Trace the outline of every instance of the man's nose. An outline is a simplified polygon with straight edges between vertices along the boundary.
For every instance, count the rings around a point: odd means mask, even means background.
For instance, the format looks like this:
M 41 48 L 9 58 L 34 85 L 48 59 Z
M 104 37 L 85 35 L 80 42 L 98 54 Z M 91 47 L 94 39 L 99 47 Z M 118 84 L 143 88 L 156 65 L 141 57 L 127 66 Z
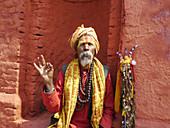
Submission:
M 85 51 L 89 50 L 89 45 L 86 43 L 84 47 L 84 50 L 87 50 Z

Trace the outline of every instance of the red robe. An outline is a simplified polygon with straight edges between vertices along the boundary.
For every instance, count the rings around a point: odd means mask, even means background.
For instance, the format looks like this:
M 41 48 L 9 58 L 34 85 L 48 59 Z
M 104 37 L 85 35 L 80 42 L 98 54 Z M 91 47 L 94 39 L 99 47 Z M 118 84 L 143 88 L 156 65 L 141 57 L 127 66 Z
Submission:
M 62 108 L 62 99 L 64 83 L 64 75 L 62 70 L 61 70 L 57 79 L 54 92 L 51 94 L 44 93 L 44 91 L 42 91 L 43 101 L 45 105 L 50 112 L 55 113 L 61 110 Z M 114 111 L 114 97 L 113 88 L 111 82 L 110 72 L 108 72 L 108 75 L 106 79 L 106 92 L 105 96 L 104 103 L 103 115 L 101 120 L 100 125 L 105 128 L 111 128 Z M 90 127 L 89 118 L 88 111 L 89 113 L 89 102 L 87 102 L 81 111 L 75 111 L 72 117 L 69 127 L 72 128 L 88 128 Z M 83 82 L 84 84 L 87 78 L 87 70 L 83 70 L 81 73 L 82 78 L 83 77 Z M 78 105 L 75 107 L 79 108 L 80 106 Z M 84 78 L 83 75 L 83 73 L 84 74 Z M 81 97 L 81 94 L 80 95 Z

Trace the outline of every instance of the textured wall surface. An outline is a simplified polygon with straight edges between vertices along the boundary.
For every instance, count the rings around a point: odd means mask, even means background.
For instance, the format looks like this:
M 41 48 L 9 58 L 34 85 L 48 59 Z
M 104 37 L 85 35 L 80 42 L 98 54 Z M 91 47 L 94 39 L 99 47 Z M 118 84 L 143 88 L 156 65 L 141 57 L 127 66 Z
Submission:
M 168 110 L 170 94 L 169 80 L 170 68 L 170 31 L 170 2 L 167 0 L 144 0 L 142 1 L 136 0 L 57 0 L 13 0 L 1 0 L 0 5 L 0 78 L 0 127 L 4 128 L 8 127 L 15 128 L 43 127 L 48 125 L 49 121 L 50 113 L 42 113 L 45 109 L 42 100 L 41 94 L 43 83 L 38 73 L 31 63 L 36 62 L 36 58 L 42 54 L 45 56 L 46 61 L 50 62 L 55 66 L 54 82 L 62 66 L 69 63 L 74 58 L 74 52 L 70 47 L 68 43 L 68 39 L 77 27 L 83 23 L 86 26 L 91 26 L 95 29 L 99 39 L 101 47 L 98 57 L 101 62 L 109 66 L 112 75 L 114 87 L 116 80 L 116 73 L 118 66 L 118 57 L 114 52 L 120 50 L 122 53 L 126 45 L 129 49 L 136 44 L 140 46 L 133 52 L 133 57 L 137 63 L 135 67 L 136 81 L 136 127 L 143 128 L 170 128 L 170 111 Z M 114 128 L 120 128 L 121 114 L 117 113 L 114 119 L 113 124 Z
M 76 28 L 82 24 L 82 23 L 86 26 L 91 26 L 95 29 L 99 39 L 101 47 L 100 53 L 97 56 L 103 64 L 107 64 L 107 54 L 109 27 L 110 0 L 63 0 L 58 1 L 54 0 L 26 0 L 22 1 L 16 0 L 8 0 L 6 1 L 2 0 L 0 5 L 1 15 L 0 20 L 1 24 L 0 41 L 1 49 L 0 56 L 1 54 L 0 64 L 2 68 L 0 70 L 2 73 L 0 80 L 1 82 L 0 86 L 1 88 L 0 94 L 3 98 L 2 97 L 0 101 L 1 105 L 0 116 L 2 127 L 8 127 L 6 120 L 10 119 L 10 121 L 16 121 L 12 127 L 19 127 L 16 122 L 21 123 L 21 121 L 19 121 L 20 117 L 35 116 L 42 112 L 45 108 L 43 104 L 41 94 L 43 83 L 38 73 L 31 63 L 36 62 L 36 58 L 42 54 L 45 56 L 45 59 L 53 64 L 55 68 L 55 73 L 54 82 L 60 70 L 62 65 L 68 64 L 74 57 L 74 51 L 70 47 L 68 43 L 69 38 Z
M 122 34 L 121 38 L 122 44 L 122 52 L 126 45 L 129 49 L 136 44 L 140 45 L 134 52 L 134 58 L 137 62 L 137 65 L 135 66 L 136 80 L 136 126 L 141 128 L 145 127 L 160 128 L 170 128 L 170 112 L 169 108 L 170 102 L 169 98 L 170 98 L 170 54 L 170 0 L 145 0 L 141 1 L 137 0 L 127 0 L 129 1 L 124 0 L 124 12 L 123 16 L 124 18 L 124 22 L 122 26 Z
M 115 54 L 116 51 L 119 51 L 120 45 L 120 41 L 121 23 L 121 14 L 122 4 L 121 0 L 111 0 L 110 12 L 109 27 L 108 41 L 107 58 L 107 64 L 110 68 L 110 69 L 112 80 L 113 86 L 115 90 L 116 81 L 116 78 L 118 66 L 118 55 Z M 114 117 L 113 124 L 111 125 L 115 128 L 120 128 L 121 120 L 121 113 L 116 113 Z
M 23 10 L 23 6 L 22 6 L 24 1 L 12 0 L 1 0 L 0 3 L 0 126 L 1 128 L 12 127 L 18 127 L 16 121 L 17 120 L 21 118 L 21 102 L 20 98 L 18 94 L 19 80 L 19 76 L 20 58 L 19 60 L 20 52 L 20 45 L 23 41 L 23 35 L 20 31 L 21 27 L 22 28 L 23 24 L 22 20 L 23 14 L 21 10 Z
M 55 71 L 54 82 L 62 66 L 69 63 L 74 57 L 74 51 L 70 47 L 68 41 L 69 38 L 76 28 L 82 24 L 82 23 L 86 26 L 90 26 L 94 27 L 98 35 L 101 46 L 100 52 L 98 56 L 101 61 L 105 64 L 107 63 L 107 45 L 109 29 L 109 15 L 110 1 L 86 1 L 60 1 L 48 0 L 50 1 L 42 0 L 34 0 L 32 1 L 27 1 L 24 6 L 26 7 L 24 12 L 25 16 L 25 29 L 21 32 L 23 32 L 25 36 L 24 41 L 25 43 L 21 45 L 21 57 L 24 60 L 21 66 L 21 74 L 26 74 L 20 76 L 20 94 L 22 101 L 22 115 L 24 116 L 28 114 L 31 116 L 34 116 L 42 110 L 43 111 L 44 107 L 42 103 L 41 92 L 43 84 L 41 79 L 38 73 L 32 65 L 33 62 L 36 62 L 36 58 L 42 54 L 45 56 L 46 61 L 50 62 L 55 66 Z

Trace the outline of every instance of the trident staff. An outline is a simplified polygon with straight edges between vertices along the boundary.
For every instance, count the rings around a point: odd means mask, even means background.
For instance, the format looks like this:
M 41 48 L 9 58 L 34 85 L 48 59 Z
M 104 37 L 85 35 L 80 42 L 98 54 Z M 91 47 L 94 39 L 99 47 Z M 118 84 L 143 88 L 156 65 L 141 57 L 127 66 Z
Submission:
M 120 58 L 120 67 L 117 74 L 116 95 L 115 93 L 115 111 L 118 112 L 119 110 L 119 108 L 121 108 L 122 116 L 122 128 L 134 128 L 135 126 L 135 102 L 134 98 L 135 90 L 135 83 L 134 85 L 135 80 L 134 77 L 133 66 L 136 65 L 136 61 L 132 59 L 132 53 L 135 49 L 138 46 L 136 45 L 130 50 L 129 55 L 128 57 L 127 54 L 127 46 L 125 49 L 125 53 L 124 58 L 122 54 L 123 53 L 117 52 L 115 53 L 118 54 Z M 120 79 L 120 75 L 122 78 L 122 87 L 120 90 L 120 85 L 119 83 Z

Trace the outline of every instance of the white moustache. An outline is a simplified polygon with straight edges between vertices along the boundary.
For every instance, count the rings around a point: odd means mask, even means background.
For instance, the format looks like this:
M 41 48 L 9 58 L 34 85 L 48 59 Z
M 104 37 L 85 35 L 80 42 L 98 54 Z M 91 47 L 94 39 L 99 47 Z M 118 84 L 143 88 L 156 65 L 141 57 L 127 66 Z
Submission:
M 90 51 L 85 51 L 80 54 L 80 58 L 84 57 L 83 56 L 87 57 L 87 55 L 90 59 L 94 56 L 93 55 Z
M 86 65 L 92 62 L 93 56 L 93 54 L 89 51 L 86 51 L 82 52 L 79 56 L 81 65 L 84 67 Z

